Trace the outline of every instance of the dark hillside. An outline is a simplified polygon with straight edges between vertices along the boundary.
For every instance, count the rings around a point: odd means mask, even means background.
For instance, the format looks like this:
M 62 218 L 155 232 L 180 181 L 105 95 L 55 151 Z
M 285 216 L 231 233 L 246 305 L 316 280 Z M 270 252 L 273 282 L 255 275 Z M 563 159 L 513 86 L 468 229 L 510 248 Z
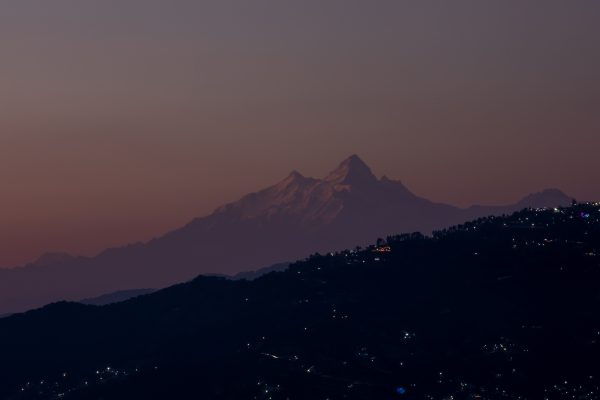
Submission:
M 310 257 L 282 272 L 273 272 L 252 281 L 204 277 L 121 303 L 99 307 L 64 302 L 0 320 L 1 397 L 12 399 L 121 399 L 146 398 L 269 399 L 444 399 L 561 399 L 565 398 L 588 399 L 598 398 L 600 346 L 600 204 L 582 204 L 567 208 L 523 211 L 510 216 L 484 218 L 425 237 L 419 233 L 386 238 L 370 248 Z

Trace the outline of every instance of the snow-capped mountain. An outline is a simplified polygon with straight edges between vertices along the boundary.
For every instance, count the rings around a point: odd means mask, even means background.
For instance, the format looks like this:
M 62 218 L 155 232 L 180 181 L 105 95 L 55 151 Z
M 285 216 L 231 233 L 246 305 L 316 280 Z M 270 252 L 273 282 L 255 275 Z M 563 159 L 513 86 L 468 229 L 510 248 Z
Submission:
M 428 232 L 482 216 L 508 213 L 522 208 L 567 205 L 572 199 L 555 189 L 531 195 L 511 206 L 475 206 L 465 209 L 430 201 L 414 194 L 400 182 L 383 177 L 379 180 L 358 156 L 352 155 L 323 179 L 306 177 L 295 171 L 280 182 L 263 190 L 246 195 L 238 201 L 219 208 L 209 216 L 195 219 L 185 226 L 148 242 L 107 250 L 92 258 L 60 256 L 53 255 L 24 267 L 0 271 L 0 313 L 19 311 L 57 300 L 76 300 L 121 290 L 144 287 L 158 288 L 193 278 L 202 273 L 233 274 L 304 257 L 315 252 L 324 252 L 373 243 L 378 237 L 414 231 Z

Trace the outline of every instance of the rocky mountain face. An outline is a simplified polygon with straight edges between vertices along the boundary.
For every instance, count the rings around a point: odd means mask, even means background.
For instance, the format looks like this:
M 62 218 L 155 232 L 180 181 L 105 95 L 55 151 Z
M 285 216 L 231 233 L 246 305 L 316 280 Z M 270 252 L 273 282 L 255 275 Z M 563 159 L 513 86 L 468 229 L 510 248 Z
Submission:
M 383 177 L 379 180 L 358 156 L 354 155 L 344 161 L 324 179 L 307 178 L 295 171 L 274 186 L 247 195 L 238 201 L 219 208 L 211 215 L 193 220 L 185 226 L 148 242 L 107 250 L 92 258 L 52 255 L 30 265 L 9 270 L 0 270 L 0 314 L 24 310 L 58 300 L 77 300 L 116 291 L 145 287 L 161 288 L 206 273 L 234 274 L 300 258 L 316 252 L 327 252 L 371 243 L 379 236 L 418 231 L 426 233 L 482 216 L 506 214 L 527 207 L 551 207 L 570 204 L 571 199 L 558 190 L 550 190 L 527 196 L 516 204 L 504 206 L 475 206 L 465 209 L 430 201 L 413 194 L 400 182 Z

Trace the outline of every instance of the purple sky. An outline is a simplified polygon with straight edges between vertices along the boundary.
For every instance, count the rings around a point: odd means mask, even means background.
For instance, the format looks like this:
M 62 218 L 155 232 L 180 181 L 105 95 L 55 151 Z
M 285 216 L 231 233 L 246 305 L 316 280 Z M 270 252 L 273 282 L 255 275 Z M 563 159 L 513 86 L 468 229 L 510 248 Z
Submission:
M 357 153 L 379 174 L 402 180 L 411 190 L 430 199 L 458 204 L 512 202 L 524 194 L 547 187 L 558 187 L 580 199 L 600 199 L 600 2 L 593 0 L 418 1 L 286 0 L 261 1 L 133 0 L 18 0 L 0 4 L 0 266 L 16 265 L 32 259 L 49 250 L 63 250 L 76 254 L 92 254 L 107 246 L 147 239 L 244 194 L 275 182 L 295 168 L 307 175 L 323 176 L 348 154 Z

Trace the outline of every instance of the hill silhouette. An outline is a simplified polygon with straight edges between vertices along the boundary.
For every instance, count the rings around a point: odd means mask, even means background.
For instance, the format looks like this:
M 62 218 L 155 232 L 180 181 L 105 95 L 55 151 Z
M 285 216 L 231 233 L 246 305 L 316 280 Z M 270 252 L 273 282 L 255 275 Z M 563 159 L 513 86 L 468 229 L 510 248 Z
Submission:
M 349 399 L 399 398 L 416 399 L 597 398 L 599 384 L 600 326 L 598 287 L 600 283 L 600 203 L 553 209 L 520 211 L 510 216 L 483 218 L 425 236 L 415 233 L 389 237 L 365 249 L 318 255 L 250 281 L 203 277 L 124 302 L 100 307 L 63 302 L 0 320 L 0 399 L 120 399 L 143 398 L 278 399 L 344 398 Z
M 106 294 L 98 297 L 80 300 L 79 303 L 90 305 L 102 306 L 125 301 L 136 297 L 152 293 L 156 291 L 156 289 L 134 289 L 130 290 L 120 291 Z
M 378 179 L 358 156 L 354 155 L 345 160 L 324 179 L 307 178 L 294 171 L 282 181 L 268 188 L 245 196 L 238 201 L 219 208 L 209 216 L 198 218 L 181 228 L 150 241 L 107 250 L 92 258 L 53 254 L 24 267 L 0 271 L 0 314 L 26 310 L 59 300 L 76 300 L 98 296 L 108 293 L 139 288 L 160 288 L 191 279 L 200 274 L 233 274 L 300 258 L 307 254 L 368 244 L 373 237 L 413 231 L 428 232 L 486 215 L 500 215 L 524 208 L 566 205 L 572 200 L 558 190 L 549 190 L 526 197 L 514 205 L 502 206 L 478 206 L 465 209 L 430 201 L 414 194 L 400 182 L 385 177 Z

